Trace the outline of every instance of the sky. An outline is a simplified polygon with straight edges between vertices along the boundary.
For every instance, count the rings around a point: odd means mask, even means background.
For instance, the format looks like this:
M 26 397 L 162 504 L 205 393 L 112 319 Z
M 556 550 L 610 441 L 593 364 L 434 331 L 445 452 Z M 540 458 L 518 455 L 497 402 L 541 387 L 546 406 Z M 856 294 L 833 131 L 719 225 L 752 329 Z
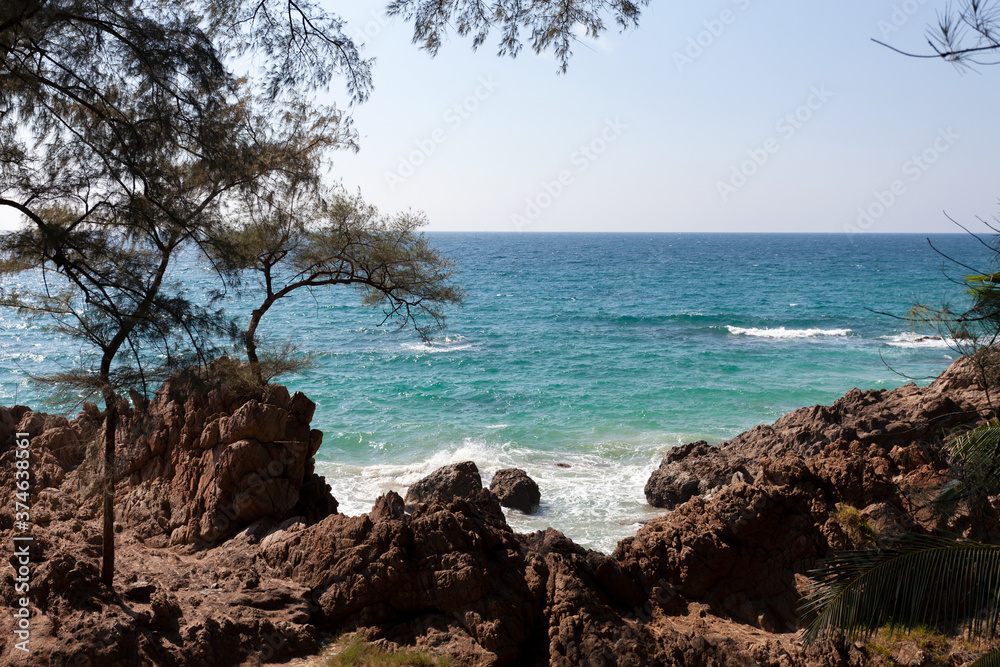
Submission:
M 452 35 L 434 59 L 411 43 L 411 26 L 385 17 L 382 3 L 358 0 L 328 5 L 349 22 L 348 32 L 366 44 L 365 54 L 376 58 L 373 93 L 367 103 L 349 108 L 360 137 L 360 152 L 336 154 L 332 174 L 387 212 L 411 209 L 426 213 L 429 231 L 556 232 L 560 231 L 925 233 L 961 231 L 947 216 L 967 225 L 999 213 L 995 161 L 1000 154 L 1000 136 L 995 127 L 1000 67 L 963 73 L 945 62 L 907 58 L 871 41 L 878 38 L 902 49 L 927 52 L 925 34 L 945 3 L 938 0 L 849 0 L 801 3 L 736 0 L 669 4 L 655 0 L 644 9 L 639 28 L 621 33 L 615 26 L 599 40 L 579 43 L 565 75 L 553 57 L 524 51 L 515 59 L 497 57 L 495 37 L 473 53 L 469 40 Z M 321 99 L 345 106 L 347 96 L 336 86 Z
M 346 32 L 365 44 L 364 55 L 375 58 L 374 90 L 366 103 L 352 106 L 340 80 L 316 99 L 348 110 L 360 137 L 360 152 L 336 152 L 330 176 L 387 212 L 423 211 L 430 231 L 560 232 L 564 231 L 923 233 L 962 231 L 948 217 L 968 226 L 1000 214 L 995 162 L 1000 156 L 1000 136 L 995 127 L 1000 66 L 962 72 L 946 62 L 907 58 L 871 41 L 878 38 L 904 50 L 927 52 L 926 34 L 946 0 L 847 0 L 799 3 L 732 0 L 672 4 L 656 0 L 643 9 L 639 28 L 621 32 L 615 25 L 598 40 L 581 40 L 564 75 L 552 54 L 535 55 L 526 47 L 516 59 L 497 57 L 495 35 L 474 53 L 470 40 L 452 35 L 435 59 L 411 43 L 412 29 L 405 21 L 385 18 L 383 0 L 320 0 L 349 22 Z M 0 214 L 0 229 L 15 226 L 14 217 Z

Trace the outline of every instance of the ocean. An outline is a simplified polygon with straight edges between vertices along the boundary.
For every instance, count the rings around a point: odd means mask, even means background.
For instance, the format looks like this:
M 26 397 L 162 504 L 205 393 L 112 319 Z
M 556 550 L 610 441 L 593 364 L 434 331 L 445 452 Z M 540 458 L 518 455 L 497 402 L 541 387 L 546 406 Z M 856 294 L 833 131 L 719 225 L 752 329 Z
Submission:
M 654 234 L 434 234 L 428 238 L 456 263 L 456 280 L 466 291 L 465 305 L 448 311 L 448 329 L 428 343 L 412 332 L 379 325 L 381 315 L 364 307 L 350 288 L 299 294 L 267 314 L 261 334 L 275 342 L 290 337 L 317 357 L 309 372 L 282 379 L 291 389 L 305 392 L 318 404 L 313 426 L 325 433 L 317 464 L 346 514 L 365 513 L 381 493 L 405 488 L 440 465 L 463 460 L 476 461 L 487 484 L 496 469 L 522 467 L 539 483 L 543 499 L 538 515 L 508 511 L 508 522 L 519 532 L 555 527 L 582 545 L 607 552 L 658 511 L 646 506 L 642 486 L 663 455 L 674 446 L 700 439 L 719 442 L 804 405 L 829 404 L 850 389 L 894 388 L 911 380 L 926 384 L 958 356 L 945 341 L 930 339 L 889 314 L 902 315 L 916 302 L 961 305 L 967 297 L 950 279 L 965 274 L 916 235 Z M 80 346 L 30 325 L 11 312 L 0 312 L 0 404 L 24 403 L 46 409 L 46 390 L 29 382 L 28 376 L 79 363 Z M 987 270 L 989 253 L 975 238 L 959 234 L 929 237 L 938 251 Z M 178 270 L 193 294 L 210 283 L 212 274 L 193 261 Z M 252 304 L 232 302 L 232 313 L 248 313 Z

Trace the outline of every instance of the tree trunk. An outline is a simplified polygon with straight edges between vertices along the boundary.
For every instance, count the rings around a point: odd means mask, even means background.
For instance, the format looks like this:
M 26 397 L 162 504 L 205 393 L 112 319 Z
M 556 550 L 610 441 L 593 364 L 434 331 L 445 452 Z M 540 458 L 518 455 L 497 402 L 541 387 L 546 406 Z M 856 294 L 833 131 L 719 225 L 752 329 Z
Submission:
M 250 321 L 244 335 L 245 344 L 248 360 L 255 378 L 263 386 L 264 381 L 260 364 L 257 352 L 257 347 L 255 339 L 255 333 L 263 316 L 273 303 L 273 299 L 268 298 L 261 307 L 252 311 Z
M 106 412 L 105 419 L 105 434 L 103 508 L 103 549 L 101 581 L 110 588 L 113 588 L 115 552 L 114 509 L 113 505 L 115 480 L 114 473 L 116 434 L 118 422 L 118 404 L 117 395 L 112 392 L 105 395 Z

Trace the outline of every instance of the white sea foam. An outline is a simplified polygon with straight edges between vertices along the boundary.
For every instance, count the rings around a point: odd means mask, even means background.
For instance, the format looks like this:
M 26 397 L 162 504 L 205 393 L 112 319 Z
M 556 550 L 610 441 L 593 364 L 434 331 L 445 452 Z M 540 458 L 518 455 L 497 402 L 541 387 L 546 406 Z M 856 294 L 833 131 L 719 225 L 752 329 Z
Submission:
M 349 515 L 357 515 L 369 511 L 377 498 L 388 491 L 395 491 L 403 496 L 409 486 L 439 467 L 460 461 L 473 460 L 481 467 L 498 464 L 504 447 L 495 448 L 470 439 L 459 445 L 440 449 L 427 459 L 411 463 L 378 464 L 361 466 L 331 462 L 317 462 L 317 471 L 326 476 L 340 505 L 340 511 Z
M 913 332 L 904 332 L 900 334 L 883 336 L 881 338 L 887 341 L 887 345 L 894 347 L 907 348 L 947 348 L 957 343 L 954 339 L 926 335 Z
M 465 340 L 461 335 L 454 338 L 447 337 L 442 340 L 438 340 L 415 343 L 404 343 L 400 346 L 404 349 L 422 354 L 434 354 L 478 349 L 476 345 Z
M 45 355 L 26 352 L 16 352 L 12 353 L 2 352 L 0 355 L 0 360 L 16 362 L 28 360 L 36 363 L 40 363 L 44 362 L 46 358 Z
M 539 485 L 543 498 L 537 514 L 527 515 L 515 510 L 505 510 L 509 524 L 518 532 L 534 532 L 550 526 L 562 531 L 582 546 L 610 553 L 620 539 L 633 535 L 642 521 L 660 515 L 663 511 L 649 507 L 644 500 L 643 486 L 667 450 L 689 437 L 672 436 L 644 439 L 638 442 L 600 444 L 574 453 L 544 452 L 510 444 L 497 445 L 471 439 L 440 449 L 424 460 L 408 464 L 349 465 L 332 462 L 317 462 L 317 471 L 327 478 L 344 514 L 353 515 L 369 512 L 377 497 L 391 490 L 403 495 L 409 486 L 441 466 L 465 460 L 476 461 L 486 487 L 498 469 L 514 467 L 524 469 Z
M 788 329 L 784 327 L 772 328 L 744 328 L 726 325 L 731 334 L 774 339 L 793 339 L 823 337 L 840 337 L 849 335 L 852 331 L 851 329 L 821 329 L 817 328 L 803 329 Z

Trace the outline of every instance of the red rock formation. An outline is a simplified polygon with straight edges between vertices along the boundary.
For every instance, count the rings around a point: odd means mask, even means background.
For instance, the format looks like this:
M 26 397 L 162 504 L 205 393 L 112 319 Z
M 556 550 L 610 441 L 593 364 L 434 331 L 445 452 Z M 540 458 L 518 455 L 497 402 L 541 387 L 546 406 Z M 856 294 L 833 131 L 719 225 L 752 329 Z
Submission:
M 301 392 L 292 397 L 283 386 L 271 386 L 257 395 L 233 391 L 221 386 L 199 386 L 192 381 L 171 380 L 142 411 L 124 406 L 121 427 L 117 493 L 118 521 L 134 529 L 144 539 L 160 544 L 216 543 L 265 516 L 278 521 L 301 514 L 314 521 L 336 511 L 336 504 L 323 480 L 314 475 L 313 458 L 321 443 L 322 433 L 309 427 L 316 406 Z M 104 426 L 97 411 L 85 409 L 69 428 L 83 433 L 100 434 Z M 47 431 L 38 444 L 48 445 Z M 79 460 L 67 460 L 69 470 Z
M 653 506 L 671 509 L 694 495 L 701 495 L 729 483 L 735 474 L 754 477 L 759 459 L 789 453 L 810 456 L 818 454 L 829 444 L 840 440 L 880 445 L 884 450 L 932 440 L 954 426 L 978 423 L 987 404 L 986 396 L 977 383 L 975 370 L 971 361 L 963 358 L 957 361 L 929 386 L 920 388 L 911 383 L 894 390 L 852 390 L 829 406 L 802 408 L 785 415 L 771 425 L 760 425 L 716 447 L 711 447 L 704 443 L 693 443 L 669 452 L 648 481 L 645 490 L 647 501 Z
M 257 664 L 316 654 L 322 637 L 357 629 L 368 636 L 448 654 L 456 665 L 749 665 L 821 667 L 868 664 L 870 658 L 859 645 L 801 646 L 795 633 L 799 595 L 818 559 L 871 538 L 845 518 L 847 505 L 880 532 L 927 528 L 941 522 L 920 500 L 940 486 L 946 464 L 934 450 L 911 441 L 903 431 L 931 435 L 954 415 L 979 405 L 961 363 L 930 388 L 851 394 L 832 408 L 810 409 L 815 418 L 787 417 L 722 451 L 745 452 L 746 475 L 719 475 L 709 497 L 692 497 L 622 542 L 612 556 L 584 550 L 555 530 L 517 536 L 507 525 L 495 497 L 482 487 L 475 464 L 454 465 L 416 486 L 409 503 L 390 492 L 362 517 L 340 516 L 324 482 L 313 474 L 313 459 L 321 435 L 309 427 L 314 407 L 306 397 L 275 386 L 256 394 L 170 383 L 148 404 L 124 411 L 121 479 L 118 484 L 118 566 L 114 592 L 98 580 L 101 543 L 99 504 L 92 495 L 94 448 L 100 447 L 100 412 L 90 404 L 70 423 L 22 408 L 0 409 L 0 484 L 12 489 L 15 430 L 31 432 L 33 486 L 32 661 L 60 665 L 202 665 Z M 995 538 L 996 517 L 984 524 L 960 513 L 946 525 L 965 534 Z M 0 664 L 15 661 L 10 613 L 0 619 Z M 0 509 L 0 543 L 11 544 L 14 521 L 9 507 Z M 697 444 L 674 463 L 709 462 L 709 450 Z M 13 580 L 0 578 L 0 600 L 14 600 Z M 889 427 L 889 416 L 908 427 Z

